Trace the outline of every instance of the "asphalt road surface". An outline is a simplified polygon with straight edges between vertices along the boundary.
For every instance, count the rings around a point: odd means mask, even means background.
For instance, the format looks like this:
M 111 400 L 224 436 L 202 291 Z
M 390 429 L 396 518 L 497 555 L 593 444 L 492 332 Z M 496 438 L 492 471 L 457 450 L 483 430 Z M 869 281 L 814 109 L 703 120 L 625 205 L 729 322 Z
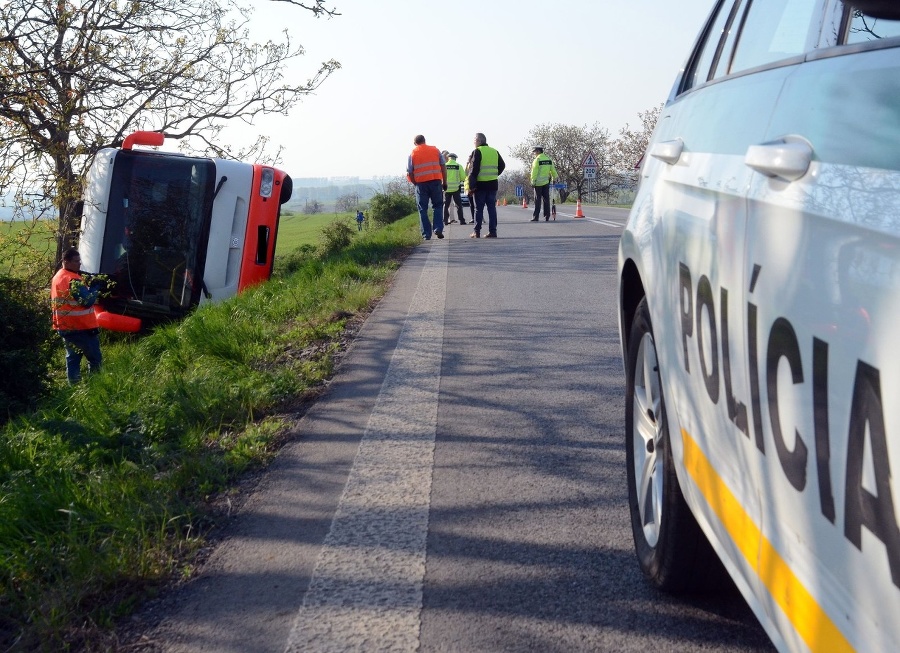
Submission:
M 734 591 L 711 597 L 674 598 L 657 593 L 643 580 L 634 555 L 627 506 L 623 436 L 624 385 L 615 314 L 617 242 L 627 215 L 623 210 L 587 208 L 582 220 L 560 207 L 556 222 L 530 222 L 530 209 L 500 207 L 499 239 L 469 239 L 470 225 L 449 225 L 446 238 L 423 243 L 401 268 L 389 293 L 368 319 L 327 393 L 296 425 L 294 435 L 246 503 L 200 574 L 183 588 L 155 602 L 136 618 L 144 633 L 132 650 L 178 652 L 298 652 L 388 651 L 407 652 L 584 651 L 770 651 L 773 647 L 741 598 Z

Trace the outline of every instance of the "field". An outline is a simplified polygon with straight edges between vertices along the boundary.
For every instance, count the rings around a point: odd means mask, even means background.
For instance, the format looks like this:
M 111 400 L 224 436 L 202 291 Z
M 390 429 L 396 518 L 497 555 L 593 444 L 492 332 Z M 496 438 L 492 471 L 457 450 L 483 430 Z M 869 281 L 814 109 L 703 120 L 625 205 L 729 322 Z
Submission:
M 317 244 L 320 232 L 324 226 L 336 220 L 345 220 L 355 225 L 355 213 L 325 213 L 313 215 L 283 212 L 280 219 L 276 244 L 276 256 L 288 254 L 299 246 L 306 244 Z

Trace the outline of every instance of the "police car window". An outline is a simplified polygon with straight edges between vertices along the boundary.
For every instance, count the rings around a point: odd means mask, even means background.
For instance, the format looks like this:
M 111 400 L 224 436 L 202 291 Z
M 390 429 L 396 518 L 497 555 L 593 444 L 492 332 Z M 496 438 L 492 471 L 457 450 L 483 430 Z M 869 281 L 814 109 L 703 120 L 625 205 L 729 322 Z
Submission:
M 864 15 L 858 10 L 853 9 L 846 40 L 847 44 L 863 43 L 877 41 L 881 39 L 900 36 L 900 21 L 883 19 L 877 19 Z
M 711 66 L 716 55 L 720 40 L 729 18 L 732 2 L 725 2 L 721 3 L 716 17 L 699 51 L 695 56 L 684 86 L 684 91 L 704 83 L 708 80 Z
M 729 72 L 733 73 L 801 54 L 805 52 L 813 15 L 819 3 L 818 0 L 753 0 L 748 10 L 741 28 L 736 49 Z
M 740 23 L 740 16 L 735 10 L 732 14 L 733 17 L 726 29 L 725 40 L 719 56 L 715 65 L 715 70 L 710 79 L 713 79 L 728 74 L 729 67 L 734 46 Z

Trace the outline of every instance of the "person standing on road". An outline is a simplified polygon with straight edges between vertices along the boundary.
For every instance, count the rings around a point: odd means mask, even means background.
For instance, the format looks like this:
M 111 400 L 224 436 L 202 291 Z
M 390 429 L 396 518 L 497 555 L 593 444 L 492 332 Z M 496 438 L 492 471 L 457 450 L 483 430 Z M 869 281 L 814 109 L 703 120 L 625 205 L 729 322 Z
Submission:
M 466 173 L 461 164 L 457 162 L 457 155 L 454 153 L 449 153 L 449 159 L 446 163 L 447 180 L 444 201 L 444 212 L 443 216 L 445 225 L 456 222 L 456 220 L 450 220 L 450 210 L 451 200 L 455 203 L 457 216 L 458 220 L 460 224 L 466 224 L 463 214 L 461 195 L 461 189 Z
M 543 204 L 543 213 L 545 221 L 549 221 L 551 213 L 550 200 L 550 186 L 551 180 L 558 180 L 559 176 L 550 157 L 545 154 L 542 147 L 533 147 L 532 153 L 534 157 L 531 173 L 531 181 L 534 191 L 534 208 L 532 221 L 539 221 L 539 215 Z
M 476 133 L 474 140 L 475 148 L 471 156 L 471 166 L 468 177 L 470 189 L 474 192 L 474 198 L 476 206 L 475 215 L 475 229 L 469 238 L 480 238 L 484 210 L 487 206 L 488 218 L 488 234 L 484 237 L 491 238 L 497 238 L 497 222 L 496 199 L 498 188 L 498 178 L 505 168 L 505 163 L 497 150 L 487 145 L 486 136 L 482 133 Z
M 424 240 L 430 240 L 433 232 L 439 239 L 443 238 L 443 192 L 447 187 L 447 173 L 443 157 L 437 148 L 427 144 L 424 136 L 420 134 L 415 136 L 414 141 L 415 146 L 408 158 L 407 173 L 407 180 L 414 184 L 417 203 L 420 216 L 422 236 Z M 428 213 L 429 200 L 432 207 L 433 223 L 429 220 Z
M 58 332 L 63 341 L 66 353 L 66 363 L 67 377 L 70 384 L 78 383 L 81 378 L 81 362 L 83 357 L 87 357 L 90 372 L 98 372 L 101 366 L 102 356 L 99 339 L 99 325 L 92 307 L 98 296 L 99 290 L 84 286 L 80 269 L 81 261 L 79 252 L 73 247 L 64 252 L 62 266 L 51 281 L 52 328 Z
M 463 192 L 465 193 L 468 198 L 472 224 L 474 225 L 475 221 L 475 209 L 474 192 L 470 185 L 469 176 L 471 172 L 472 160 L 474 152 L 470 154 L 465 167 L 464 186 Z

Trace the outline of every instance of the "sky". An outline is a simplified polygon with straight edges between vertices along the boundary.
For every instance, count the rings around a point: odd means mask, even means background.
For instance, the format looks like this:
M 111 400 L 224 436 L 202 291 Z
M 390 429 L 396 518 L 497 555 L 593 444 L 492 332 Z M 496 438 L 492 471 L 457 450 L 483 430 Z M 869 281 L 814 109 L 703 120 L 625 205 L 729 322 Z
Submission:
M 523 167 L 510 156 L 510 148 L 528 141 L 529 131 L 539 124 L 602 125 L 615 137 L 624 126 L 640 127 L 638 114 L 664 102 L 714 0 L 453 0 L 444 3 L 425 0 L 332 0 L 340 16 L 316 19 L 309 11 L 281 2 L 255 0 L 251 28 L 254 39 L 276 38 L 287 27 L 293 41 L 302 44 L 307 53 L 290 64 L 285 77 L 296 84 L 312 78 L 322 61 L 337 59 L 343 66 L 286 116 L 269 116 L 225 133 L 237 139 L 264 133 L 285 146 L 280 166 L 293 177 L 394 177 L 404 175 L 414 136 L 421 133 L 429 143 L 467 158 L 476 132 L 483 132 L 505 159 L 510 170 Z

